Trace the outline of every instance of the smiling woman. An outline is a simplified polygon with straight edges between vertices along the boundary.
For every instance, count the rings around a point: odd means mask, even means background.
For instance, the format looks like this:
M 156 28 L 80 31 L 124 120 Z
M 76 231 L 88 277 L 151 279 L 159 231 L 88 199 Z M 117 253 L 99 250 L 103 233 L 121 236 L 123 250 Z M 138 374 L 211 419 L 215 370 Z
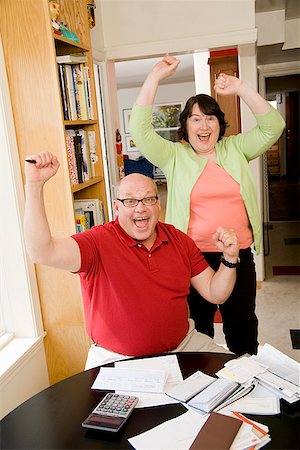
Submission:
M 269 148 L 279 137 L 284 127 L 284 122 L 278 112 L 264 99 L 244 81 L 234 76 L 222 73 L 215 79 L 214 90 L 218 96 L 239 96 L 255 115 L 258 125 L 246 133 L 224 137 L 226 122 L 218 103 L 210 96 L 201 94 L 190 98 L 180 116 L 180 126 L 178 133 L 181 142 L 170 142 L 159 137 L 151 125 L 151 111 L 159 84 L 175 73 L 180 61 L 167 54 L 150 71 L 139 93 L 131 114 L 130 129 L 133 138 L 141 153 L 164 172 L 168 181 L 168 194 L 166 220 L 188 234 L 196 243 L 213 269 L 217 270 L 222 262 L 220 252 L 214 247 L 211 237 L 214 229 L 220 224 L 236 231 L 240 247 L 240 260 L 235 288 L 225 304 L 220 306 L 228 348 L 236 354 L 256 353 L 258 345 L 257 336 L 257 319 L 255 313 L 256 275 L 251 248 L 253 242 L 257 254 L 260 250 L 261 234 L 261 221 L 256 200 L 256 187 L 248 162 L 256 158 Z M 192 288 L 189 300 L 191 316 L 195 321 L 198 330 L 212 337 L 214 333 L 213 322 L 217 306 L 209 304 Z

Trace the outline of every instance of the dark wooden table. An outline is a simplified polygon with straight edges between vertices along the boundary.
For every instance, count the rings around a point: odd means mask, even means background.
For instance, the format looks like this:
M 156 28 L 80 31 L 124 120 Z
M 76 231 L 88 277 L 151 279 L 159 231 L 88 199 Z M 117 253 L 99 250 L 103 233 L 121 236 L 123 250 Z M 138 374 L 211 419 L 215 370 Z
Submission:
M 178 416 L 186 412 L 186 408 L 180 404 L 165 405 L 156 407 L 135 409 L 125 427 L 116 435 L 107 434 L 82 428 L 81 423 L 90 413 L 104 395 L 104 391 L 91 390 L 91 386 L 100 369 L 94 368 L 64 380 L 46 389 L 25 402 L 1 420 L 1 449 L 26 449 L 30 450 L 59 449 L 110 449 L 133 448 L 126 439 L 156 426 L 165 421 Z M 300 448 L 299 437 L 299 428 L 300 418 L 299 405 L 288 405 L 283 402 L 281 414 L 274 416 L 261 416 L 247 415 L 248 417 L 267 425 L 270 429 L 271 441 L 265 448 L 284 450 Z M 214 375 L 218 370 L 222 368 L 225 362 L 232 358 L 230 355 L 213 353 L 177 353 L 178 358 L 184 378 L 192 374 L 197 370 L 201 370 L 210 375 Z

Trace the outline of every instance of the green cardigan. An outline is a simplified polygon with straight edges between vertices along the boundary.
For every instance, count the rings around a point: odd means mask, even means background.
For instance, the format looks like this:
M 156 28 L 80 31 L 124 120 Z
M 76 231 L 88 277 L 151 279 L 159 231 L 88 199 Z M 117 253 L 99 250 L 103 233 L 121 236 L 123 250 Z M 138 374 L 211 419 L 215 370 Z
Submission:
M 186 233 L 190 217 L 190 195 L 194 185 L 205 167 L 207 159 L 198 156 L 189 143 L 174 143 L 163 138 L 154 131 L 152 125 L 152 106 L 143 107 L 135 104 L 132 110 L 130 121 L 130 131 L 136 146 L 146 158 L 163 171 L 167 179 L 167 198 L 166 221 Z M 284 120 L 273 107 L 269 112 L 263 115 L 256 115 L 257 126 L 251 130 L 240 134 L 222 138 L 216 145 L 216 163 L 226 170 L 240 186 L 240 192 L 245 205 L 253 232 L 255 250 L 259 255 L 262 232 L 261 221 L 258 208 L 256 188 L 254 178 L 249 165 L 249 161 L 253 160 L 269 149 L 280 136 L 285 126 Z

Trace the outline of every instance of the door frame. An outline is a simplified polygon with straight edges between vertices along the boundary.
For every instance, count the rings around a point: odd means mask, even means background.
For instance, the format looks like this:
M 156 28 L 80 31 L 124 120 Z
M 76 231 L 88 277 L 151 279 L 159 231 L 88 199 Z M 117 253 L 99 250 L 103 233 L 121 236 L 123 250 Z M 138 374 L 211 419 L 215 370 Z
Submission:
M 262 97 L 266 99 L 266 78 L 282 76 L 300 74 L 300 62 L 296 61 L 289 61 L 291 62 L 286 62 L 274 64 L 261 65 L 257 66 L 258 70 L 259 82 L 259 92 Z M 268 224 L 269 221 L 269 189 L 268 182 L 267 161 L 266 154 L 263 158 L 263 198 L 263 216 L 266 220 Z

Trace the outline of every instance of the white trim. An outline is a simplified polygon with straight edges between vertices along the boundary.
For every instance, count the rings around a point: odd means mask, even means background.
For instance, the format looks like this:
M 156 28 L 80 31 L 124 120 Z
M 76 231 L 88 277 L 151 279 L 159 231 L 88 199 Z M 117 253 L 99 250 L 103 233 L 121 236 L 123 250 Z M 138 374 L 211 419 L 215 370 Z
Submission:
M 151 42 L 151 50 L 149 48 L 149 42 L 145 43 L 135 43 L 112 47 L 105 47 L 107 60 L 115 60 L 135 58 L 137 54 L 139 57 L 148 56 L 150 51 L 151 51 L 152 55 L 161 55 L 163 48 L 168 49 L 169 53 L 179 54 L 186 51 L 187 48 L 191 51 L 202 51 L 202 49 L 221 48 L 246 44 L 255 43 L 257 39 L 257 29 L 248 29 L 239 31 L 220 33 L 184 38 L 153 42 Z
M 11 340 L 5 347 L 1 352 L 0 375 L 0 388 L 3 388 L 8 380 L 10 380 L 11 376 L 15 376 L 30 359 L 41 345 L 43 346 L 43 340 L 46 333 L 43 333 L 43 335 L 37 338 L 16 338 Z
M 20 337 L 36 337 L 43 334 L 43 328 L 35 270 L 26 253 L 22 229 L 24 209 L 24 192 L 20 167 L 19 156 L 9 92 L 9 86 L 6 73 L 4 57 L 1 40 L 0 43 L 0 133 L 1 151 L 1 166 L 5 169 L 0 178 L 0 201 L 5 219 L 0 222 L 1 255 L 0 266 L 3 276 L 5 294 L 1 301 L 6 328 L 6 331 L 11 332 Z

